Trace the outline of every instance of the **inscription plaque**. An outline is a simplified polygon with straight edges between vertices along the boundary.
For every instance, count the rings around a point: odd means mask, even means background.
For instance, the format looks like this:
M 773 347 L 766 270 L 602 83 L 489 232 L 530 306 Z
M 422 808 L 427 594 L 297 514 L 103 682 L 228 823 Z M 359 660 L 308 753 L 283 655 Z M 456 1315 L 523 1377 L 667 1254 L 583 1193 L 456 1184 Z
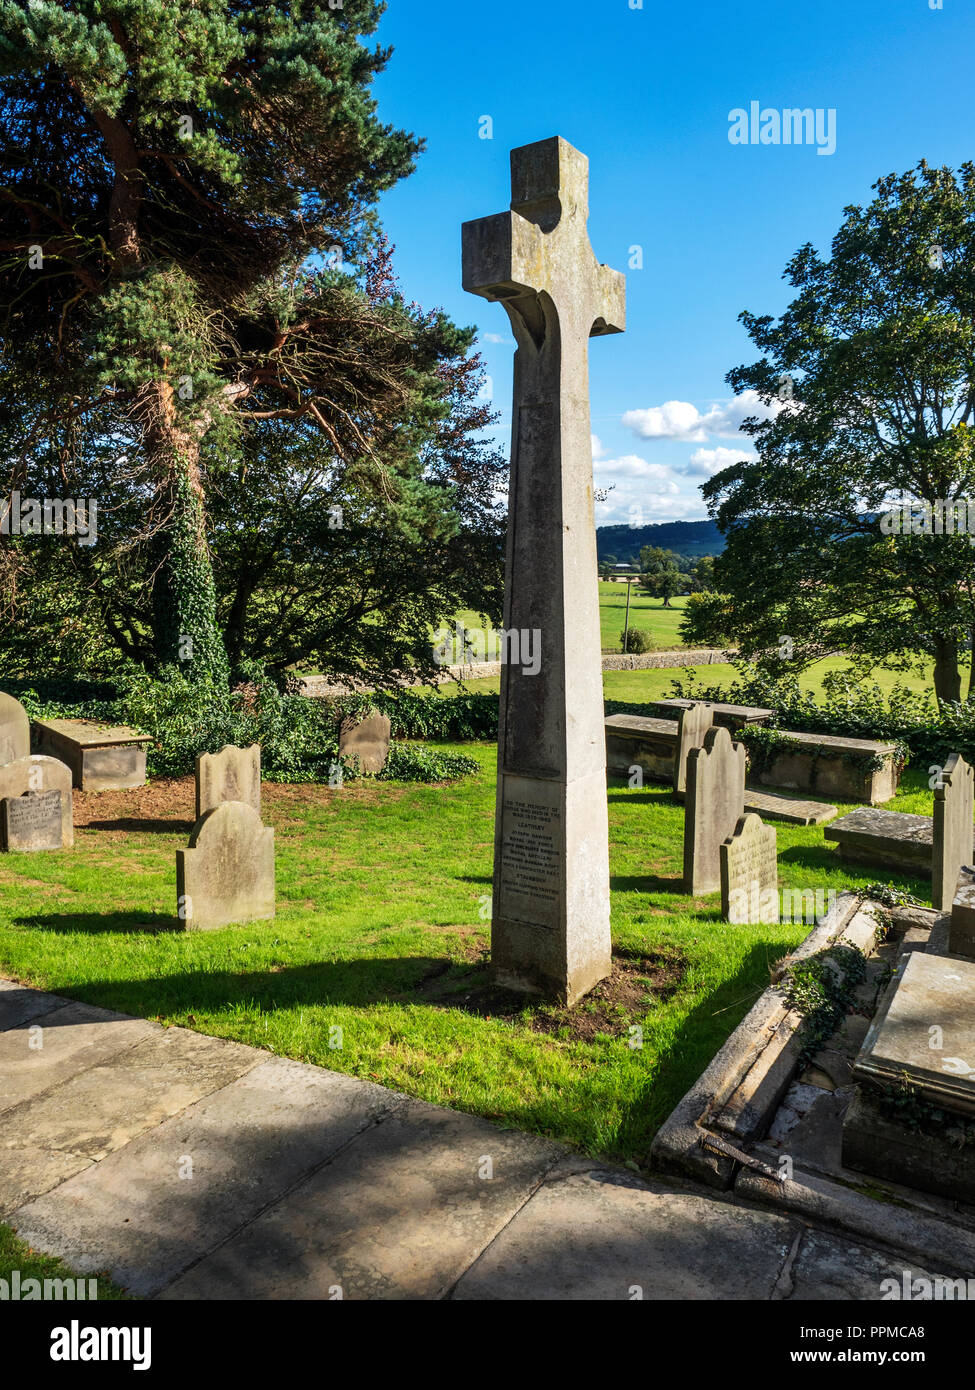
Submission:
M 511 921 L 553 929 L 560 925 L 562 897 L 561 865 L 564 851 L 564 831 L 559 784 L 510 776 L 505 779 L 503 806 L 499 887 L 499 915 Z
M 0 837 L 5 851 L 18 852 L 62 849 L 63 845 L 62 800 L 60 789 L 44 792 L 29 792 L 19 797 L 6 797 L 0 803 Z

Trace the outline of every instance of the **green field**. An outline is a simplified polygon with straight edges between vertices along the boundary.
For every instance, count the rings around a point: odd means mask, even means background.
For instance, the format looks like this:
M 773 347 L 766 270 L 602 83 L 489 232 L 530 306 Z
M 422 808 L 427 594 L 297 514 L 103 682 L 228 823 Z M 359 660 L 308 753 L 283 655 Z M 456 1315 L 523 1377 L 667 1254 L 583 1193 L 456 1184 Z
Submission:
M 184 845 L 193 815 L 193 779 L 89 801 L 74 851 L 5 857 L 0 865 L 0 972 L 87 1002 L 234 1039 L 384 1084 L 419 1097 L 565 1141 L 584 1151 L 645 1163 L 652 1134 L 768 983 L 770 967 L 809 931 L 808 923 L 731 927 L 720 920 L 718 896 L 691 900 L 680 892 L 683 811 L 663 788 L 609 787 L 612 925 L 619 966 L 609 991 L 598 990 L 573 1011 L 533 1006 L 491 990 L 488 970 L 495 748 L 483 743 L 462 745 L 482 763 L 479 776 L 448 786 L 355 782 L 341 789 L 265 785 L 264 818 L 277 829 L 278 916 L 274 922 L 189 934 L 174 929 L 174 851 Z M 821 829 L 778 826 L 781 887 L 838 890 L 874 876 L 852 874 L 825 845 Z M 932 797 L 921 774 L 911 774 L 892 809 L 932 812 Z M 643 1028 L 642 1048 L 630 1047 L 632 1024 Z M 341 1027 L 341 1048 L 330 1047 L 330 1028 Z M 898 880 L 926 895 L 926 884 Z

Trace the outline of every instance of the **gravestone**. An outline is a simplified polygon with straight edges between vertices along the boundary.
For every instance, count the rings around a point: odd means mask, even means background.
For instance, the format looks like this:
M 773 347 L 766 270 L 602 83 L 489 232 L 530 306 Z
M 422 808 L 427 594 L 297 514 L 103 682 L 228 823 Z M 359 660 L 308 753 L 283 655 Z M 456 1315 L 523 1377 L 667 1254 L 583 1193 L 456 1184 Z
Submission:
M 177 891 L 178 913 L 187 930 L 203 930 L 273 918 L 275 914 L 275 878 L 274 829 L 264 826 L 253 807 L 241 802 L 225 802 L 204 814 L 194 827 L 187 850 L 177 851 Z
M 950 919 L 948 941 L 948 952 L 969 957 L 975 957 L 975 868 L 970 864 L 965 864 L 960 867 L 950 906 Z
M 0 803 L 0 845 L 4 852 L 27 852 L 63 849 L 62 801 L 60 791 L 27 792 L 18 797 L 5 797 Z
M 504 305 L 518 346 L 515 354 L 504 629 L 521 643 L 540 643 L 538 662 L 504 662 L 501 679 L 491 956 L 499 984 L 573 1004 L 610 973 L 608 815 L 588 376 L 588 338 L 625 329 L 625 278 L 596 260 L 588 239 L 588 159 L 562 139 L 555 137 L 511 151 L 511 210 L 463 225 L 463 283 L 466 290 Z
M 951 754 L 947 761 L 934 795 L 932 874 L 932 905 L 939 911 L 950 911 L 961 866 L 972 862 L 973 816 L 975 812 L 975 772 L 959 754 Z
M 18 701 L 8 694 L 0 691 L 0 766 L 28 756 L 30 752 L 30 722 L 25 709 Z
M 196 761 L 196 819 L 198 820 L 208 811 L 227 801 L 243 802 L 253 807 L 259 817 L 261 809 L 261 778 L 260 745 L 254 744 L 244 749 L 226 744 L 217 754 L 200 754 Z
M 746 755 L 744 745 L 734 742 L 725 727 L 712 727 L 705 736 L 704 747 L 690 750 L 688 761 L 685 813 L 683 869 L 684 891 L 695 896 L 716 891 L 721 887 L 720 846 L 732 837 L 743 814 Z
M 366 717 L 358 720 L 350 718 L 342 721 L 339 734 L 339 756 L 356 762 L 361 772 L 374 775 L 384 770 L 388 759 L 391 737 L 391 721 L 388 715 L 375 711 Z
M 0 767 L 0 799 L 21 797 L 28 792 L 41 792 L 60 791 L 62 826 L 60 848 L 70 848 L 74 846 L 72 777 L 70 768 L 59 760 L 42 755 L 30 755 Z
M 694 702 L 686 707 L 677 707 L 677 741 L 674 759 L 673 782 L 675 799 L 681 802 L 685 800 L 687 759 L 692 748 L 703 747 L 705 735 L 715 722 L 713 704 L 709 702 Z
M 777 923 L 780 917 L 777 884 L 776 832 L 774 827 L 765 825 L 755 813 L 747 813 L 738 820 L 734 835 L 720 845 L 720 870 L 723 917 L 732 924 L 762 924 Z

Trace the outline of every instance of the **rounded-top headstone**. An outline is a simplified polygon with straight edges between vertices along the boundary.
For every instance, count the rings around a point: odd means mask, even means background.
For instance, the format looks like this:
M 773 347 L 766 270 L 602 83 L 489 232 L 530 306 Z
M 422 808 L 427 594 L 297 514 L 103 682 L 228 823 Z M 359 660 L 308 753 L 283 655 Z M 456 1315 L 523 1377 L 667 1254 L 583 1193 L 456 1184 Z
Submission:
M 25 709 L 18 701 L 8 694 L 0 692 L 0 767 L 30 755 L 30 723 Z

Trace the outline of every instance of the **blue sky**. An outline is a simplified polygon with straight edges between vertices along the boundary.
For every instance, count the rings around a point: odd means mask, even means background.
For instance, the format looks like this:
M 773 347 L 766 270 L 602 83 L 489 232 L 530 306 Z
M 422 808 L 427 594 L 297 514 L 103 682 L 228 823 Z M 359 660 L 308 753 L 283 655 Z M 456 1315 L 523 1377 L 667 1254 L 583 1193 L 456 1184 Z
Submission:
M 460 223 L 503 210 L 510 204 L 509 149 L 559 133 L 590 158 L 590 238 L 598 259 L 627 273 L 628 331 L 591 341 L 591 396 L 597 485 L 615 488 L 597 511 L 597 524 L 703 518 L 706 514 L 698 489 L 704 476 L 742 454 L 736 422 L 750 411 L 733 400 L 723 378 L 730 367 L 755 356 L 736 318 L 742 309 L 778 314 L 790 298 L 781 274 L 790 255 L 807 240 L 826 252 L 847 203 L 866 201 L 876 178 L 927 161 L 955 166 L 975 156 L 975 2 L 969 0 L 857 0 L 816 0 L 796 6 L 777 0 L 642 0 L 517 0 L 390 0 L 378 37 L 396 51 L 375 87 L 382 117 L 427 139 L 417 172 L 383 198 L 382 213 L 406 296 L 479 328 L 505 449 L 509 441 L 512 343 L 504 310 L 461 289 Z M 732 144 L 728 113 L 756 101 L 762 109 L 806 108 L 835 111 L 835 153 L 818 155 L 816 144 Z M 633 246 L 642 247 L 643 269 L 629 269 Z M 484 116 L 492 117 L 493 139 L 480 138 Z

